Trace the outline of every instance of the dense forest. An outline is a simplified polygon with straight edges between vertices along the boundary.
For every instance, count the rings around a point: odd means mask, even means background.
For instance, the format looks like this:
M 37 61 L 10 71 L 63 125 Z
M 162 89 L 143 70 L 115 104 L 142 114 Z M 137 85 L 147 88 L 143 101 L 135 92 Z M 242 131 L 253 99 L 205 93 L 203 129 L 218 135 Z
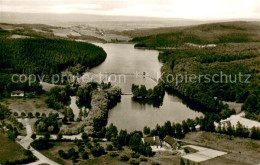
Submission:
M 11 39 L 10 36 L 14 34 L 18 34 L 22 33 L 18 31 L 11 32 L 0 29 L 0 97 L 6 97 L 10 96 L 10 92 L 17 90 L 21 90 L 27 92 L 35 92 L 39 93 L 42 91 L 36 87 L 40 85 L 37 82 L 29 86 L 28 82 L 22 83 L 15 83 L 11 81 L 12 74 L 23 74 L 27 75 L 34 74 L 37 78 L 38 74 L 42 80 L 49 81 L 52 74 L 59 74 L 63 71 L 67 69 L 73 72 L 76 70 L 80 70 L 81 74 L 86 68 L 91 68 L 98 65 L 104 61 L 106 57 L 106 54 L 103 49 L 92 44 L 61 39 L 44 37 L 35 35 L 31 36 L 33 38 L 17 39 Z
M 151 32 L 144 31 L 144 33 L 130 32 L 126 33 L 132 35 L 136 37 L 131 40 L 139 43 L 135 47 L 148 47 L 152 48 L 163 47 L 178 47 L 183 45 L 187 43 L 200 44 L 210 44 L 231 43 L 260 42 L 259 24 L 254 22 L 227 22 L 225 23 L 219 23 L 196 25 L 198 26 L 182 27 L 183 28 L 178 27 L 169 29 L 170 28 L 162 29 L 154 29 L 154 34 L 151 35 Z M 146 37 L 145 34 L 149 34 Z M 165 30 L 165 33 L 162 31 Z
M 31 74 L 47 74 L 47 75 L 60 73 L 62 71 L 66 69 L 70 66 L 75 66 L 78 64 L 80 64 L 86 68 L 91 68 L 103 62 L 106 58 L 106 54 L 103 49 L 88 43 L 77 42 L 65 40 L 47 39 L 17 39 L 13 40 L 9 39 L 0 39 L 0 72 L 8 73 Z
M 228 45 L 220 45 L 215 48 L 195 49 L 185 49 L 165 52 L 159 55 L 160 60 L 165 63 L 165 64 L 161 70 L 167 74 L 164 74 L 164 81 L 169 88 L 178 92 L 190 99 L 196 101 L 205 106 L 209 110 L 218 113 L 225 109 L 225 105 L 223 105 L 222 101 L 229 101 L 241 103 L 244 103 L 242 109 L 254 114 L 254 118 L 258 118 L 260 111 L 259 101 L 260 99 L 259 94 L 260 90 L 259 81 L 259 67 L 260 63 L 259 58 L 260 54 L 258 49 L 260 44 L 254 44 L 248 44 L 244 45 L 240 44 Z M 201 81 L 193 82 L 179 82 L 175 81 L 168 83 L 166 82 L 170 79 L 165 76 L 169 74 L 178 75 L 189 75 L 193 74 L 198 76 L 201 75 L 208 75 L 211 77 L 216 74 L 220 75 L 220 76 L 215 79 L 218 83 L 211 81 L 207 82 L 204 76 Z M 244 75 L 250 75 L 250 77 L 244 76 L 239 81 L 239 74 Z M 228 76 L 223 76 L 223 81 L 219 82 L 221 79 L 221 74 Z M 249 83 L 246 82 L 247 77 Z M 215 60 L 217 59 L 224 59 L 222 60 Z
M 202 105 L 204 112 L 215 112 L 215 114 L 227 114 L 225 115 L 218 115 L 217 119 L 225 117 L 233 113 L 226 106 L 222 101 L 229 101 L 243 103 L 242 110 L 246 110 L 246 117 L 260 121 L 260 66 L 260 54 L 259 50 L 260 46 L 260 36 L 259 25 L 255 23 L 236 22 L 232 23 L 220 23 L 201 25 L 191 27 L 176 29 L 175 32 L 134 38 L 133 41 L 137 42 L 136 46 L 156 48 L 165 47 L 177 47 L 174 49 L 163 50 L 158 59 L 163 62 L 162 72 L 165 72 L 161 83 L 164 83 L 167 89 L 179 94 L 197 103 L 197 105 Z M 190 82 L 179 82 L 175 78 L 179 75 L 187 76 L 192 75 L 207 75 L 211 78 L 216 74 L 228 75 L 216 77 L 217 82 L 209 81 L 206 77 L 202 77 L 200 81 Z M 187 43 L 204 44 L 216 44 L 216 47 L 209 47 L 187 46 Z M 239 74 L 248 76 L 242 77 L 240 82 Z M 175 75 L 168 78 L 167 75 Z M 224 81 L 220 82 L 222 77 Z

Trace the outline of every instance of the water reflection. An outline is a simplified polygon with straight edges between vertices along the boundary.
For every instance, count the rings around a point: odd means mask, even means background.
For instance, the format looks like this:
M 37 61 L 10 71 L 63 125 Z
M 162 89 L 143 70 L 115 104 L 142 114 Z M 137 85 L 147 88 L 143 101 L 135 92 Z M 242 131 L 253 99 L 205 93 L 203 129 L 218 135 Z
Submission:
M 183 103 L 181 99 L 176 96 L 171 96 L 166 92 L 164 98 L 158 102 L 155 106 L 152 104 L 146 104 L 134 101 L 131 95 L 123 95 L 121 98 L 121 102 L 119 103 L 109 111 L 108 118 L 108 124 L 112 123 L 118 127 L 118 129 L 126 129 L 129 131 L 142 130 L 144 126 L 148 126 L 154 128 L 157 124 L 161 125 L 168 120 L 172 122 L 180 122 L 189 118 L 193 119 L 197 117 L 202 115 L 202 113 L 191 110 L 187 105 Z M 132 73 L 137 72 L 141 73 L 145 72 L 150 74 L 148 75 L 152 77 L 157 77 L 162 65 L 158 60 L 158 51 L 150 50 L 146 50 L 134 49 L 134 44 L 103 44 L 99 43 L 95 44 L 101 47 L 107 52 L 107 58 L 104 63 L 90 70 L 96 73 L 102 72 L 103 73 L 107 72 L 110 73 Z M 152 79 L 139 77 L 139 78 L 132 76 L 128 75 L 126 83 L 118 82 L 112 83 L 112 85 L 116 85 L 121 87 L 123 93 L 131 93 L 131 88 L 132 84 L 142 85 L 141 84 L 146 85 L 146 88 L 153 88 L 156 84 Z
M 152 105 L 154 107 L 158 108 L 163 105 L 163 98 L 161 99 L 142 99 L 132 98 L 132 101 L 136 102 L 142 105 L 149 104 L 147 105 Z

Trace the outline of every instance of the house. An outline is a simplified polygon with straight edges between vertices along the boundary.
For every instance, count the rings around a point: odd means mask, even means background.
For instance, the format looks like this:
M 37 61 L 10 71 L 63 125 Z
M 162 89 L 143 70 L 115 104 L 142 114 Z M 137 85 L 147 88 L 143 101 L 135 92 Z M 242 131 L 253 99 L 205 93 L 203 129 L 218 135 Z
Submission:
M 155 136 L 151 137 L 146 137 L 142 138 L 142 142 L 145 143 L 149 144 L 154 152 L 156 150 L 158 149 L 161 149 L 162 148 L 162 144 L 158 136 Z
M 168 147 L 173 149 L 173 150 L 177 149 L 178 143 L 177 139 L 176 139 L 172 137 L 167 135 L 164 139 L 163 141 L 163 145 L 167 146 Z
M 24 97 L 24 92 L 22 91 L 12 91 L 11 93 L 11 97 Z

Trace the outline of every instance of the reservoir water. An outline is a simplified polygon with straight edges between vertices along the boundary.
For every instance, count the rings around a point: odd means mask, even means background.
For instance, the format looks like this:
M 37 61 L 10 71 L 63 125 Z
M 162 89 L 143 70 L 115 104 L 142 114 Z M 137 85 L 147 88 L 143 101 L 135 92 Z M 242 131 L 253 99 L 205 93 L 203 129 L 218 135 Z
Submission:
M 160 74 L 160 69 L 162 65 L 158 60 L 158 56 L 159 52 L 154 50 L 149 50 L 135 49 L 133 44 L 121 44 L 109 43 L 105 44 L 101 43 L 96 43 L 94 44 L 103 48 L 107 54 L 107 58 L 103 63 L 96 67 L 90 70 L 91 72 L 98 73 L 126 73 L 124 80 L 117 80 L 119 79 L 116 75 L 113 77 L 107 78 L 101 77 L 105 80 L 111 81 L 112 85 L 116 85 L 121 87 L 123 93 L 131 93 L 131 86 L 133 83 L 138 84 L 144 84 L 148 89 L 153 87 L 158 83 L 153 79 L 158 79 Z M 126 129 L 128 132 L 136 130 L 142 130 L 144 126 L 148 126 L 153 129 L 157 124 L 161 125 L 168 120 L 175 123 L 180 122 L 189 118 L 193 119 L 203 114 L 189 109 L 184 103 L 183 105 L 182 100 L 175 96 L 171 96 L 166 93 L 163 102 L 162 106 L 158 107 L 153 107 L 153 105 L 143 104 L 133 101 L 131 95 L 122 95 L 121 102 L 119 103 L 109 111 L 108 118 L 108 125 L 112 123 L 117 126 L 118 130 L 122 129 Z M 136 76 L 135 73 L 141 74 L 145 73 L 147 75 L 152 78 L 141 76 Z

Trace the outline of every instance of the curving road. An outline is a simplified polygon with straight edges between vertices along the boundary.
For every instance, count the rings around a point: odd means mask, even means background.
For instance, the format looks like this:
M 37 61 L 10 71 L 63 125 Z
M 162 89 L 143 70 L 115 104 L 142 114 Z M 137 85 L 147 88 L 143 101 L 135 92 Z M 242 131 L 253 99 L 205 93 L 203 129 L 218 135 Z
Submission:
M 26 128 L 26 131 L 27 135 L 25 136 L 18 136 L 18 139 L 22 139 L 19 141 L 17 141 L 23 148 L 28 149 L 29 145 L 30 147 L 30 151 L 32 151 L 33 155 L 38 158 L 38 161 L 28 164 L 31 165 L 37 165 L 44 164 L 55 165 L 59 165 L 59 164 L 51 160 L 36 150 L 32 147 L 31 148 L 30 143 L 34 140 L 31 138 L 32 132 L 33 134 L 31 126 L 28 120 L 28 118 L 24 119 L 18 119 L 19 122 L 23 123 Z

